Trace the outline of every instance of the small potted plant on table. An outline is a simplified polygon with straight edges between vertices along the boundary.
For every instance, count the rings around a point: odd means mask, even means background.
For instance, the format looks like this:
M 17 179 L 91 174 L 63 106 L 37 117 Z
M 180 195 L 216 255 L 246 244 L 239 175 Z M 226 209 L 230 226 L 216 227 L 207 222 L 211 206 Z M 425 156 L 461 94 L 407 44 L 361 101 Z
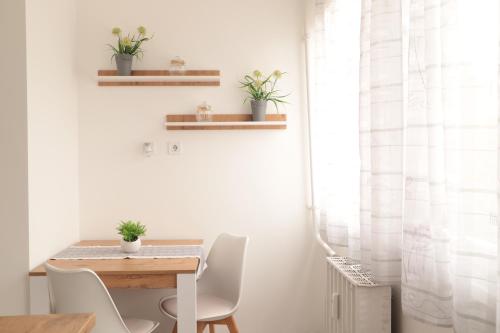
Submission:
M 287 103 L 284 99 L 288 95 L 281 95 L 276 88 L 276 83 L 286 73 L 276 70 L 271 74 L 265 77 L 259 70 L 255 70 L 251 75 L 245 75 L 243 81 L 241 81 L 241 88 L 244 88 L 247 92 L 249 96 L 244 101 L 250 99 L 251 102 L 252 116 L 253 121 L 266 121 L 266 110 L 268 101 L 271 101 L 275 106 L 278 112 L 278 103 Z
M 117 45 L 116 47 L 108 43 L 108 45 L 114 53 L 112 57 L 114 57 L 116 62 L 118 75 L 123 76 L 127 76 L 131 75 L 132 61 L 134 57 L 140 58 L 143 53 L 141 46 L 143 42 L 150 40 L 153 37 L 146 37 L 146 28 L 142 26 L 137 27 L 138 35 L 132 35 L 122 36 L 122 32 L 120 28 L 116 27 L 112 29 L 112 34 L 118 37 Z
M 139 222 L 132 221 L 122 221 L 117 228 L 118 232 L 122 237 L 120 244 L 123 252 L 129 253 L 133 253 L 138 252 L 141 246 L 141 241 L 140 236 L 144 236 L 146 232 L 146 227 Z

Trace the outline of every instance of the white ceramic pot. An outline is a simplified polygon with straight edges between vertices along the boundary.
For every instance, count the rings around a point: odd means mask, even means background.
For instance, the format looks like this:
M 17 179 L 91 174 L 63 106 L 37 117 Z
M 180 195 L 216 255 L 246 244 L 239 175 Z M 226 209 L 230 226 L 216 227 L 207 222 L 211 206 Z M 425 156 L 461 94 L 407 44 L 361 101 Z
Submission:
M 141 246 L 141 240 L 139 237 L 136 241 L 132 242 L 128 242 L 122 239 L 120 243 L 122 252 L 130 253 L 134 253 L 138 252 Z

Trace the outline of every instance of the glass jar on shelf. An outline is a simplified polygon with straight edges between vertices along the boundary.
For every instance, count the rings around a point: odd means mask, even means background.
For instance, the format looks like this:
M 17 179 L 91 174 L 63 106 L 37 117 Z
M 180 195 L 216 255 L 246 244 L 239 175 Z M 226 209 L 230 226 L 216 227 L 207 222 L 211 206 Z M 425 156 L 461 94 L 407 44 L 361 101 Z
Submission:
M 203 122 L 212 121 L 213 116 L 212 107 L 205 102 L 204 102 L 198 106 L 196 112 L 196 120 L 199 122 Z
M 184 74 L 185 70 L 185 61 L 181 58 L 178 56 L 175 57 L 175 58 L 170 61 L 170 70 L 175 73 L 182 74 Z

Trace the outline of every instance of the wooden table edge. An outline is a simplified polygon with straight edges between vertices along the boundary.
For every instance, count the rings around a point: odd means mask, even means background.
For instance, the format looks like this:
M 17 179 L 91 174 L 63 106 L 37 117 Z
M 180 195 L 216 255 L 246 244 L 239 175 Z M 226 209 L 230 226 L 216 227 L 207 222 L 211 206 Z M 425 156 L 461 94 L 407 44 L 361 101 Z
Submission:
M 81 320 L 81 327 L 78 328 L 78 332 L 74 331 L 71 332 L 78 333 L 89 333 L 95 327 L 96 321 L 96 317 L 95 313 L 72 313 L 68 314 L 48 314 L 26 315 L 0 316 L 0 323 L 4 320 L 13 320 L 17 319 L 23 321 L 24 325 L 26 321 L 38 320 L 41 322 L 51 322 L 53 327 L 55 321 L 59 320 L 61 318 L 70 318 L 74 320 Z M 19 331 L 15 330 L 14 332 L 25 332 L 26 327 L 18 327 L 21 329 Z M 36 331 L 40 331 L 40 327 L 33 327 Z M 40 324 L 34 325 L 39 326 Z
M 82 333 L 91 332 L 94 327 L 95 327 L 96 321 L 96 314 L 94 313 L 89 313 L 90 316 L 88 317 L 84 327 L 79 331 Z
M 87 327 L 85 329 L 88 331 L 86 332 L 91 332 L 94 327 L 95 327 L 96 317 L 95 313 L 91 313 L 90 316 L 90 317 L 87 321 Z M 82 331 L 82 333 L 85 332 L 87 331 Z
M 96 274 L 100 276 L 106 276 L 137 275 L 168 275 L 187 274 L 191 274 L 196 273 L 197 269 L 187 269 L 183 270 L 156 271 L 145 272 L 131 271 L 107 272 L 95 271 Z M 33 269 L 28 274 L 29 277 L 42 277 L 47 276 L 43 263 Z M 103 259 L 101 260 L 108 260 L 108 259 Z M 109 259 L 110 261 L 115 259 Z
M 166 245 L 164 246 L 173 245 L 187 245 L 185 246 L 194 245 L 203 245 L 203 239 L 141 239 L 143 245 Z M 112 240 L 106 239 L 102 239 L 98 240 L 81 240 L 72 246 L 116 246 L 120 245 L 120 240 L 116 239 Z
M 199 239 L 177 239 L 175 240 L 143 240 L 143 245 L 155 245 L 163 242 L 168 243 L 172 243 L 172 245 L 203 245 L 203 240 Z M 197 264 L 195 269 L 183 269 L 163 271 L 155 271 L 143 272 L 140 274 L 151 275 L 163 275 L 167 274 L 171 275 L 178 274 L 189 274 L 196 273 L 199 263 L 199 258 L 191 258 L 197 260 Z M 47 275 L 44 266 L 45 262 L 27 272 L 29 277 L 42 277 Z M 120 244 L 118 240 L 81 240 L 73 245 L 80 245 L 96 243 L 100 244 L 113 242 L 112 243 Z M 136 274 L 139 272 L 135 271 L 104 272 L 97 271 L 95 272 L 99 275 L 113 275 Z M 94 260 L 130 260 L 128 259 L 91 259 Z M 157 258 L 156 260 L 170 260 L 163 258 Z M 71 261 L 81 260 L 79 259 L 73 259 Z M 50 263 L 51 259 L 45 261 Z

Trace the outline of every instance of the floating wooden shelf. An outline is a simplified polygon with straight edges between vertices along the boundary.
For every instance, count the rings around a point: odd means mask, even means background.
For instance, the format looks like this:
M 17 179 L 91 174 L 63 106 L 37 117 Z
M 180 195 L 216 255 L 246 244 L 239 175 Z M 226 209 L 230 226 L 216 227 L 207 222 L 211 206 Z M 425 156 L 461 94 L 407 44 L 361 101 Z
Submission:
M 181 71 L 159 70 L 133 70 L 130 76 L 118 76 L 116 70 L 98 70 L 98 85 L 101 86 L 220 86 L 220 70 L 187 70 L 180 72 Z
M 287 125 L 286 121 L 288 117 L 284 114 L 274 114 L 266 115 L 266 121 L 257 122 L 252 121 L 252 114 L 217 114 L 213 115 L 213 120 L 209 122 L 196 122 L 196 115 L 190 114 L 192 115 L 167 115 L 166 120 L 166 126 L 167 130 L 238 130 L 267 129 L 286 129 Z

